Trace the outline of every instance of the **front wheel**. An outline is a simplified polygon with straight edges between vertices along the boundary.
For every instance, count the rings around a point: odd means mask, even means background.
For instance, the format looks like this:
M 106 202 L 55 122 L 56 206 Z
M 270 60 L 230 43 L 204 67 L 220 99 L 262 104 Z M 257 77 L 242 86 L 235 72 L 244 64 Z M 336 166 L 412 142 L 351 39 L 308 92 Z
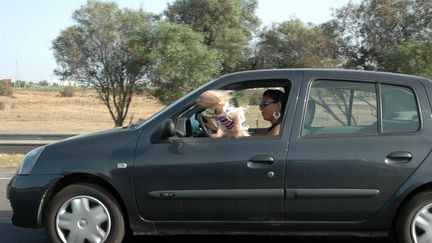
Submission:
M 105 242 L 116 243 L 122 241 L 125 233 L 125 227 L 122 213 L 115 198 L 103 188 L 94 185 L 79 184 L 66 187 L 54 196 L 46 211 L 45 224 L 48 236 L 52 242 L 75 243 L 93 242 L 96 243 Z
M 402 210 L 397 222 L 396 227 L 396 235 L 400 243 L 428 243 L 432 242 L 432 191 L 426 191 L 420 193 L 415 196 L 406 204 Z

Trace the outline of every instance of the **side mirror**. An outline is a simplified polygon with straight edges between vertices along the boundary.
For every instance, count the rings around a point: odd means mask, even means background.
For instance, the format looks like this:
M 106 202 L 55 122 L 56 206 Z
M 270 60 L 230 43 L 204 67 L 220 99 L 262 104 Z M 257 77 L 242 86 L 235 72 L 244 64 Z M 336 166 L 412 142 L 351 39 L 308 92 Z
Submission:
M 163 139 L 167 139 L 171 137 L 175 136 L 176 132 L 174 123 L 172 119 L 167 119 L 162 123 L 161 128 L 161 138 Z
M 185 117 L 182 117 L 178 119 L 175 126 L 176 134 L 179 137 L 187 137 L 192 136 L 192 127 L 190 119 L 189 119 Z

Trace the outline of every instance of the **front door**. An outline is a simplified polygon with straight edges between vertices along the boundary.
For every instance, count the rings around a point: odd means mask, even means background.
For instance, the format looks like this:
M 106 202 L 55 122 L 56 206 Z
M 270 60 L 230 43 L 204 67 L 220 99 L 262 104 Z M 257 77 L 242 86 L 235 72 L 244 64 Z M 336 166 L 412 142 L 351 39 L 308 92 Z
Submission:
M 242 137 L 237 139 L 224 137 L 217 139 L 205 137 L 192 137 L 178 138 L 171 142 L 148 142 L 149 138 L 144 136 L 140 138 L 135 159 L 134 177 L 136 198 L 140 215 L 146 220 L 157 221 L 255 221 L 283 220 L 284 208 L 284 170 L 287 153 L 289 135 L 291 127 L 283 125 L 280 136 L 258 136 Z M 291 81 L 287 105 L 283 118 L 291 122 L 294 112 L 299 88 L 300 72 L 285 76 L 283 72 L 279 72 L 279 84 Z M 239 86 L 244 85 L 248 88 L 254 88 L 256 84 L 261 83 L 267 88 L 272 84 L 260 79 L 249 84 L 244 80 Z M 255 106 L 258 112 L 253 114 L 260 116 L 258 104 L 252 103 L 250 109 Z M 232 87 L 236 87 L 237 83 L 225 82 Z M 186 106 L 178 110 L 191 110 Z M 242 98 L 249 98 L 243 94 Z

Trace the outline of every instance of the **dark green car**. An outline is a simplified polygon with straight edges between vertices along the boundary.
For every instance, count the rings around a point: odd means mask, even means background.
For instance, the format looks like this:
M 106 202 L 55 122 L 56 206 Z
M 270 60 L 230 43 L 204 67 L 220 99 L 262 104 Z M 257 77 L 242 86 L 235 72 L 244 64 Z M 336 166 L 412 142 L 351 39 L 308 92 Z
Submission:
M 28 153 L 8 187 L 8 196 L 14 212 L 12 220 L 15 225 L 26 227 L 45 227 L 52 242 L 120 242 L 128 231 L 138 234 L 300 234 L 311 232 L 327 234 L 383 235 L 391 233 L 401 242 L 431 242 L 432 228 L 432 115 L 431 111 L 432 81 L 419 77 L 387 73 L 361 71 L 302 69 L 277 69 L 235 73 L 221 77 L 202 86 L 147 120 L 124 127 L 69 139 L 38 148 Z M 195 101 L 205 90 L 231 90 L 232 103 L 245 109 L 246 122 L 251 136 L 212 138 L 212 131 L 206 124 L 213 122 L 212 111 L 196 105 Z M 279 136 L 259 135 L 271 125 L 262 118 L 260 108 L 261 94 L 268 89 L 279 89 L 286 95 L 286 105 L 281 118 Z

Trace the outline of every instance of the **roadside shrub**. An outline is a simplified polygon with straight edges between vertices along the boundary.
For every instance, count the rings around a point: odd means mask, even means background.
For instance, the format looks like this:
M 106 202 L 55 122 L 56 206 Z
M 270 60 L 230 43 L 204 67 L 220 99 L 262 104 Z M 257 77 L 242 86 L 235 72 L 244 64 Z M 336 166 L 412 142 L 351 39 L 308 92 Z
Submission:
M 44 80 L 43 80 L 39 82 L 39 85 L 42 86 L 48 86 L 48 81 Z
M 13 91 L 11 87 L 11 86 L 3 84 L 4 83 L 0 83 L 0 96 L 11 96 L 13 95 Z
M 14 87 L 23 88 L 27 86 L 27 82 L 26 81 L 18 80 L 14 82 L 13 85 Z
M 60 90 L 59 95 L 61 97 L 70 97 L 74 96 L 74 91 L 73 87 L 69 86 L 68 86 L 64 87 L 64 88 Z

